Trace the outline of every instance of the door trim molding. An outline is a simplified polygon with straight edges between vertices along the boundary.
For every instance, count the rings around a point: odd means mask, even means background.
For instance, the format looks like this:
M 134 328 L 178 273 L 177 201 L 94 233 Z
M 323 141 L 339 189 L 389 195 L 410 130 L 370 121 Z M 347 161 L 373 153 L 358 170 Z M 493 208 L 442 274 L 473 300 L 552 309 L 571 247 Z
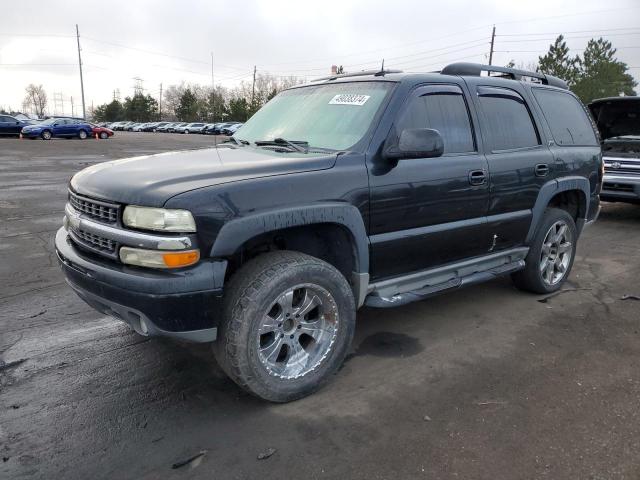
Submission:
M 482 225 L 514 220 L 532 215 L 532 211 L 529 209 L 487 216 L 477 217 L 468 219 L 409 229 L 371 235 L 369 239 L 372 246 L 377 244 L 395 241 L 408 238 L 424 236 L 426 235 Z

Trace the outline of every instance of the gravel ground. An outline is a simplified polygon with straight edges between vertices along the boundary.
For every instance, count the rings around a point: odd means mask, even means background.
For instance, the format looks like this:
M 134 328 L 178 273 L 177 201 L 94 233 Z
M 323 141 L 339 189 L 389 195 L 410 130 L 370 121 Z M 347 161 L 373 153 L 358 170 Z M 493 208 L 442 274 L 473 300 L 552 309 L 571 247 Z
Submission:
M 52 142 L 0 139 L 0 478 L 84 479 L 243 478 L 482 479 L 640 479 L 640 301 L 623 295 L 640 295 L 640 206 L 605 204 L 599 221 L 582 235 L 571 279 L 560 294 L 544 298 L 516 291 L 506 278 L 391 310 L 361 309 L 352 354 L 333 382 L 313 396 L 287 405 L 266 404 L 241 392 L 217 367 L 207 346 L 183 344 L 137 336 L 121 323 L 90 310 L 64 283 L 51 244 L 62 217 L 67 180 L 80 168 L 109 159 L 169 150 L 207 147 L 214 143 L 212 137 L 121 133 L 107 141 L 56 140 Z

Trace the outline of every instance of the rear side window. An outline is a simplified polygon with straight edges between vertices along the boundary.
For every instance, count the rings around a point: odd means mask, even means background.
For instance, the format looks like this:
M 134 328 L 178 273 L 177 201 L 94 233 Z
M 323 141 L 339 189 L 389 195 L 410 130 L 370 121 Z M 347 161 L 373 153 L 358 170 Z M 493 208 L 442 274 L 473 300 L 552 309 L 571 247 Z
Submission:
M 522 97 L 513 90 L 495 87 L 479 87 L 478 91 L 480 104 L 483 111 L 488 132 L 488 140 L 492 151 L 510 150 L 533 147 L 540 145 L 540 141 L 529 110 Z
M 538 88 L 533 89 L 534 96 L 542 109 L 546 120 L 550 128 L 555 142 L 559 145 L 571 145 L 594 146 L 598 144 L 592 125 L 584 109 L 577 99 L 568 93 L 553 90 Z
M 443 138 L 446 153 L 466 153 L 476 151 L 467 106 L 461 91 L 457 86 L 429 86 L 420 88 L 414 92 L 396 124 L 398 133 L 405 129 L 426 128 L 437 130 Z

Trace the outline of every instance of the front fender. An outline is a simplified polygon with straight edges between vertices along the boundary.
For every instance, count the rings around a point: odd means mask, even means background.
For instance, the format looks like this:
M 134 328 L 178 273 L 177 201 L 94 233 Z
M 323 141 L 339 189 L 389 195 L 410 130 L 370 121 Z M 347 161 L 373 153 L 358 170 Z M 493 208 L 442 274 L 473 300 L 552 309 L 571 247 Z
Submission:
M 316 224 L 337 224 L 347 229 L 351 234 L 355 248 L 356 272 L 366 274 L 369 269 L 369 258 L 368 239 L 363 219 L 358 209 L 353 205 L 336 202 L 324 202 L 311 205 L 291 207 L 263 212 L 234 219 L 223 225 L 216 238 L 211 250 L 211 257 L 227 257 L 233 255 L 242 244 L 254 237 L 267 232 L 293 227 Z

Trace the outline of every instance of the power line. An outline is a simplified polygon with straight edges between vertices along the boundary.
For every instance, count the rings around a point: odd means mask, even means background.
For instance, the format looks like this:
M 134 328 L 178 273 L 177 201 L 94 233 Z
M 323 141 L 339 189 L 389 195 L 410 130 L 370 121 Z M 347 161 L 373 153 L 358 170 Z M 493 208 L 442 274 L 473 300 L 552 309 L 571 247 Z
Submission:
M 563 36 L 563 40 L 580 39 L 588 38 L 601 37 L 606 38 L 612 36 L 637 35 L 640 35 L 640 31 L 637 32 L 621 33 L 616 34 L 616 33 L 605 35 L 594 34 L 590 35 L 570 36 Z M 527 42 L 548 41 L 552 41 L 556 40 L 557 36 L 555 37 L 544 37 L 532 39 L 510 40 L 505 40 L 497 39 L 501 43 L 522 43 Z
M 91 37 L 83 37 L 88 40 L 113 46 L 120 48 L 137 51 L 153 55 L 161 56 L 169 58 L 177 59 L 190 62 L 195 63 L 203 64 L 208 66 L 209 62 L 194 59 L 180 56 L 172 55 L 161 52 L 144 49 L 136 47 L 132 47 L 114 42 L 102 40 Z M 231 69 L 241 70 L 244 68 L 220 64 L 219 67 Z
M 496 50 L 496 53 L 539 53 L 542 51 L 540 50 Z M 618 46 L 614 48 L 618 51 L 622 49 L 631 49 L 640 48 L 640 45 L 636 46 Z M 585 49 L 583 48 L 581 49 L 570 49 L 570 51 L 584 51 Z
M 550 32 L 528 33 L 506 34 L 497 34 L 496 37 L 506 37 L 523 36 L 546 35 L 550 35 L 583 33 L 606 32 L 614 31 L 631 30 L 638 30 L 638 27 L 625 27 L 621 28 L 614 28 L 590 30 L 567 31 L 563 32 Z

